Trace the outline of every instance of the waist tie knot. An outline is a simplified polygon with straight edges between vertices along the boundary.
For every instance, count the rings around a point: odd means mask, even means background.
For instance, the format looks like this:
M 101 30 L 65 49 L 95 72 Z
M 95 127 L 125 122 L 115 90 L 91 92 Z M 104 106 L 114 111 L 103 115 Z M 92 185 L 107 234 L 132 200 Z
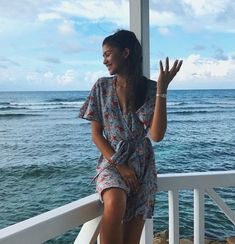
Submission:
M 116 164 L 116 165 L 123 164 L 126 162 L 131 155 L 136 149 L 136 147 L 138 143 L 143 141 L 149 139 L 148 137 L 141 137 L 141 138 L 129 140 L 123 140 L 119 141 L 116 147 L 116 151 L 112 156 L 110 162 Z
M 100 165 L 98 172 L 92 180 L 93 181 L 95 180 L 102 171 L 109 167 L 112 167 L 118 165 L 125 164 L 131 155 L 135 152 L 137 144 L 145 140 L 149 140 L 149 138 L 147 137 L 141 137 L 141 138 L 129 140 L 123 140 L 119 141 L 115 149 L 115 153 L 111 156 L 110 160 L 106 159 L 109 162 L 107 166 L 107 164 L 103 167 Z

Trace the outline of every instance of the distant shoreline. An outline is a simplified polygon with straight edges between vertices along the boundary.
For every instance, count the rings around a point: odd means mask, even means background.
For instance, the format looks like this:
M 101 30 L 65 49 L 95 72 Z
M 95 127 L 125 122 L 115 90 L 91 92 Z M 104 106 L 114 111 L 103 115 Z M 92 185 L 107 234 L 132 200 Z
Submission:
M 25 93 L 36 92 L 40 92 L 38 93 L 43 92 L 88 92 L 91 90 L 19 90 L 11 91 L 8 90 L 4 91 L 0 91 L 0 93 L 13 93 L 20 92 Z M 200 89 L 168 89 L 168 91 L 208 91 L 212 90 L 214 91 L 219 90 L 217 91 L 222 90 L 226 91 L 227 90 L 232 91 L 230 90 L 235 90 L 235 88 L 212 88 L 208 89 L 206 88 L 202 88 Z

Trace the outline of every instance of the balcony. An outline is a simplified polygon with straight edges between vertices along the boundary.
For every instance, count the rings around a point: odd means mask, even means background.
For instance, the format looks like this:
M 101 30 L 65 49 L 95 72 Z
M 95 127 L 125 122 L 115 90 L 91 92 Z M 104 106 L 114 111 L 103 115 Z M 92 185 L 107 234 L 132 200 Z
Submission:
M 0 244 L 32 244 L 42 243 L 64 233 L 69 230 L 82 225 L 74 244 L 99 243 L 99 224 L 103 209 L 97 193 L 52 210 L 0 230 Z M 204 195 L 207 194 L 235 226 L 235 214 L 220 197 L 213 188 L 228 187 L 235 187 L 235 170 L 230 171 L 220 171 L 214 172 L 192 173 L 162 174 L 158 176 L 158 191 L 168 191 L 169 221 L 169 244 L 179 244 L 179 191 L 186 189 L 193 190 L 194 194 L 194 244 L 200 244 L 204 243 Z M 141 244 L 148 244 L 153 243 L 153 219 L 147 219 L 144 228 L 141 239 Z

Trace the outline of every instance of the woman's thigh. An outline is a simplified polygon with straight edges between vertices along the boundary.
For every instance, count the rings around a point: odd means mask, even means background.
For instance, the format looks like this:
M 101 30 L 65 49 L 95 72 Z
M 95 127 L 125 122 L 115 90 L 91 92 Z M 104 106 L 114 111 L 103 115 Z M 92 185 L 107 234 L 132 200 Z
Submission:
M 109 213 L 109 212 L 113 214 L 119 215 L 119 217 L 123 218 L 125 213 L 126 208 L 127 194 L 123 189 L 115 187 L 111 187 L 102 191 L 101 196 L 104 203 L 104 212 Z

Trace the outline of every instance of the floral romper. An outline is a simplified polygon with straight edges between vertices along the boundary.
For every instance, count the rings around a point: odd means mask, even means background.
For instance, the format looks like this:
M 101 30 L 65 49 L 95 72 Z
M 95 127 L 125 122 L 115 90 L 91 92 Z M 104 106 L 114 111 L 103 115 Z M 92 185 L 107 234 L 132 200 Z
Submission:
M 102 191 L 108 188 L 115 187 L 123 189 L 127 194 L 127 203 L 125 215 L 123 221 L 126 222 L 138 215 L 142 215 L 144 219 L 152 217 L 154 208 L 155 193 L 157 189 L 157 172 L 155 166 L 155 160 L 154 153 L 151 142 L 147 135 L 147 133 L 154 110 L 156 96 L 156 82 L 150 80 L 146 80 L 147 84 L 147 94 L 144 104 L 136 111 L 123 115 L 119 102 L 115 87 L 115 82 L 116 76 L 112 77 L 104 77 L 99 79 L 94 85 L 88 97 L 80 109 L 79 117 L 90 121 L 95 120 L 101 123 L 103 127 L 103 135 L 115 151 L 114 156 L 118 162 L 125 163 L 135 171 L 138 180 L 140 184 L 140 188 L 136 192 L 129 188 L 116 168 L 101 154 L 99 158 L 97 167 L 96 169 L 97 173 L 94 179 L 96 180 L 96 188 L 100 196 L 102 203 L 101 195 Z

